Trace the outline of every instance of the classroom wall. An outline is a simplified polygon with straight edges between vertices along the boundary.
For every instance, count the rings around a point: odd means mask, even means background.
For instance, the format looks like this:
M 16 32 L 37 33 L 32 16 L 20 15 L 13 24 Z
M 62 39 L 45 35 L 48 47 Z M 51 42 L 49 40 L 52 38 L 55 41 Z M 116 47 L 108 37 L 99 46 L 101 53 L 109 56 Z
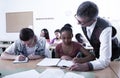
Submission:
M 73 31 L 75 35 L 77 32 L 81 32 L 81 29 L 79 25 L 77 25 L 77 22 L 75 18 L 74 19 L 74 14 L 75 14 L 78 7 L 81 2 L 85 0 L 0 0 L 0 10 L 1 8 L 0 15 L 0 40 L 15 40 L 19 37 L 19 33 L 6 33 L 6 19 L 5 14 L 8 12 L 18 12 L 33 11 L 33 29 L 36 35 L 39 36 L 41 29 L 46 28 L 49 30 L 51 40 L 54 36 L 54 30 L 58 28 L 61 28 L 65 23 L 69 23 L 72 24 L 73 28 Z M 113 22 L 113 24 L 117 29 L 118 31 L 120 28 L 120 17 L 118 17 L 120 13 L 117 9 L 119 6 L 118 1 L 120 0 L 114 0 L 116 1 L 110 0 L 91 0 L 98 4 L 99 9 L 100 11 L 99 16 L 103 17 Z M 120 40 L 119 34 L 116 35 L 119 37 Z

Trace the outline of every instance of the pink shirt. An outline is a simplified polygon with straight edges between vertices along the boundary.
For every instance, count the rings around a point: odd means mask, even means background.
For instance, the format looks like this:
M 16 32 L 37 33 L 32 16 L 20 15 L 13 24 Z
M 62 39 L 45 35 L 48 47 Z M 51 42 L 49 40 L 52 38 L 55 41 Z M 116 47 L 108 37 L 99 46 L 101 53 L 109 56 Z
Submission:
M 65 55 L 69 56 L 73 58 L 78 54 L 76 53 L 80 52 L 80 49 L 81 45 L 80 44 L 76 42 L 72 42 L 72 45 L 73 49 L 68 53 L 63 52 L 62 43 L 58 44 L 56 47 L 56 51 L 58 55 L 59 58 L 64 55 Z

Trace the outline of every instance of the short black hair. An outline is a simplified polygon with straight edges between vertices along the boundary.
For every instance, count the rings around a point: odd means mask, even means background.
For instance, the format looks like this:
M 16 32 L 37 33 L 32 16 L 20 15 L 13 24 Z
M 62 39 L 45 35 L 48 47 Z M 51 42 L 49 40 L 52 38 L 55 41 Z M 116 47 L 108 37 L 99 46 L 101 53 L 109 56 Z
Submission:
M 20 35 L 19 36 L 22 41 L 27 41 L 34 37 L 34 33 L 32 29 L 28 28 L 23 28 L 22 30 L 21 28 Z
M 54 32 L 59 32 L 60 34 L 60 29 L 57 29 L 53 32 L 56 33 Z
M 71 26 L 72 28 L 72 25 L 68 23 L 64 25 L 61 29 L 60 33 L 64 32 L 65 31 L 69 31 L 72 35 L 73 32 Z
M 81 43 L 83 43 L 84 42 L 82 38 L 80 37 L 83 37 L 81 33 L 77 33 L 75 36 L 76 40 Z
M 115 27 L 113 25 L 112 28 L 112 37 L 114 37 L 117 33 L 117 31 Z
M 94 3 L 90 1 L 86 1 L 84 2 L 78 7 L 77 12 L 77 16 L 83 17 L 87 17 L 91 19 L 93 19 L 98 16 L 98 11 L 99 13 L 97 5 Z

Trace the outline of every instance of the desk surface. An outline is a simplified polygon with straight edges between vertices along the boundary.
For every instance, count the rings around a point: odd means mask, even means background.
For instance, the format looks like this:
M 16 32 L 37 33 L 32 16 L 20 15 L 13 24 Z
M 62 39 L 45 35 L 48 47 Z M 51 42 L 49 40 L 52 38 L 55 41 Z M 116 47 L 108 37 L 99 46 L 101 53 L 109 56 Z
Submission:
M 3 39 L 1 40 L 0 38 L 0 42 L 14 42 L 16 40 L 9 40 Z
M 47 68 L 49 67 L 42 67 L 35 65 L 39 62 L 40 62 L 41 59 L 37 60 L 32 60 L 27 63 L 15 64 L 14 65 L 12 61 L 2 60 L 0 58 L 0 72 L 2 73 L 2 77 L 3 76 L 10 74 L 19 72 L 32 69 L 36 69 L 37 71 L 41 72 Z M 114 72 L 110 69 L 110 67 L 106 68 L 103 70 L 92 71 L 84 72 L 77 72 L 75 73 L 79 73 L 85 76 L 85 78 L 118 78 Z M 118 63 L 112 63 L 116 65 Z M 51 68 L 55 68 L 57 67 L 53 67 Z
M 13 61 L 9 60 L 1 60 L 0 58 L 0 74 L 1 72 L 3 76 L 10 74 L 12 74 L 18 72 L 25 71 L 26 70 L 35 69 L 36 68 L 36 64 L 41 60 L 36 60 L 30 61 L 27 63 L 13 64 Z
M 111 63 L 110 62 L 110 67 L 118 77 L 119 78 L 120 78 L 120 61 L 115 61 Z
M 10 46 L 12 44 L 0 44 L 0 48 L 6 48 Z

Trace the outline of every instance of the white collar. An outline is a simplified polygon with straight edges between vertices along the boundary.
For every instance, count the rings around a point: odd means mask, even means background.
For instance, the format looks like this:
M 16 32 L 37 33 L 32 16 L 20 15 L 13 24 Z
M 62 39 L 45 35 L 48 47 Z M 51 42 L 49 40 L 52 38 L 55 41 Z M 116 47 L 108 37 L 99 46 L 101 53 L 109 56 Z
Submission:
M 88 29 L 93 30 L 96 24 L 97 20 L 91 25 L 86 27 Z

